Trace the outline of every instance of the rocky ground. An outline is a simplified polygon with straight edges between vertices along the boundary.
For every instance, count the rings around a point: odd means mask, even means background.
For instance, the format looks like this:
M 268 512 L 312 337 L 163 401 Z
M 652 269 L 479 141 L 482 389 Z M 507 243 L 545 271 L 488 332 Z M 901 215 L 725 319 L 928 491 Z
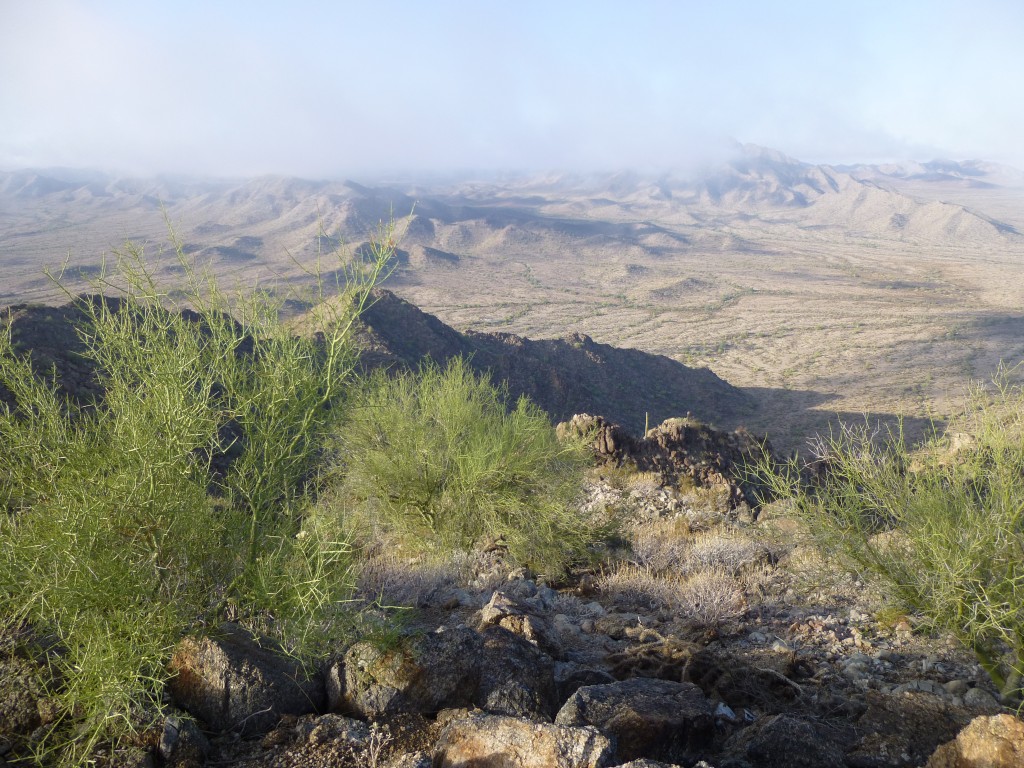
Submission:
M 598 561 L 557 584 L 509 563 L 500 545 L 441 562 L 414 561 L 381 549 L 363 571 L 360 590 L 384 605 L 406 605 L 400 631 L 355 642 L 306 670 L 264 647 L 242 628 L 228 624 L 207 636 L 186 639 L 175 650 L 167 716 L 116 754 L 97 753 L 97 765 L 152 766 L 420 766 L 688 766 L 731 768 L 1024 766 L 1024 724 L 999 704 L 992 684 L 970 654 L 949 638 L 929 634 L 915 618 L 886 610 L 870 588 L 823 562 L 800 538 L 800 526 L 783 503 L 755 510 L 734 475 L 735 463 L 758 445 L 743 433 L 720 434 L 690 419 L 666 422 L 640 441 L 602 420 L 585 417 L 562 429 L 596 427 L 596 444 L 604 462 L 589 478 L 584 502 L 598 520 L 618 519 L 622 536 Z M 58 715 L 39 676 L 40 644 L 7 642 L 0 654 L 0 765 L 31 765 L 30 749 Z

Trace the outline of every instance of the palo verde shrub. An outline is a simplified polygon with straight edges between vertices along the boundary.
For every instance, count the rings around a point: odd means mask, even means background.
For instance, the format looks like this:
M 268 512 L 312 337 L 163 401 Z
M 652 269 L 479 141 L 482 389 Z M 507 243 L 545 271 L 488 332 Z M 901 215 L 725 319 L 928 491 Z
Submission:
M 0 403 L 0 601 L 0 613 L 58 638 L 61 650 L 50 657 L 61 681 L 62 718 L 38 746 L 38 759 L 76 765 L 88 761 L 99 743 L 113 741 L 148 723 L 160 712 L 170 650 L 182 635 L 201 624 L 218 622 L 228 611 L 277 634 L 287 647 L 300 652 L 323 633 L 337 605 L 351 591 L 350 552 L 338 529 L 320 525 L 298 538 L 301 516 L 328 431 L 351 379 L 356 357 L 350 340 L 354 321 L 391 258 L 391 245 L 376 247 L 372 262 L 340 288 L 340 299 L 328 302 L 319 284 L 315 336 L 295 337 L 278 321 L 278 305 L 265 293 L 231 301 L 176 248 L 188 284 L 172 303 L 147 268 L 141 248 L 128 244 L 98 286 L 117 298 L 76 298 L 87 320 L 79 330 L 105 392 L 100 402 L 84 406 L 60 400 L 54 385 L 34 376 L 29 361 L 13 352 L 9 334 L 0 334 L 0 382 L 14 395 L 14 407 Z M 211 472 L 212 456 L 235 455 L 225 472 Z
M 398 536 L 409 548 L 425 550 L 463 550 L 485 541 L 503 542 L 517 561 L 552 575 L 561 574 L 573 558 L 580 557 L 599 534 L 575 505 L 587 454 L 581 443 L 559 441 L 546 414 L 524 397 L 507 410 L 505 393 L 492 385 L 487 377 L 477 377 L 467 363 L 456 358 L 444 369 L 428 363 L 417 373 L 373 377 L 347 412 L 337 434 L 341 494 L 335 510 L 323 509 L 320 514 L 330 515 L 347 506 L 353 519 Z
M 840 557 L 844 563 L 880 584 L 898 607 L 919 613 L 937 629 L 950 632 L 971 648 L 1008 701 L 1020 701 L 1024 658 L 1024 391 L 998 381 L 994 399 L 977 390 L 966 413 L 952 423 L 944 436 L 931 439 L 912 452 L 898 432 L 880 443 L 868 430 L 846 428 L 817 447 L 826 469 L 822 480 L 813 486 L 802 483 L 795 461 L 780 470 L 762 470 L 762 476 L 775 494 L 793 497 L 814 538 L 826 554 Z

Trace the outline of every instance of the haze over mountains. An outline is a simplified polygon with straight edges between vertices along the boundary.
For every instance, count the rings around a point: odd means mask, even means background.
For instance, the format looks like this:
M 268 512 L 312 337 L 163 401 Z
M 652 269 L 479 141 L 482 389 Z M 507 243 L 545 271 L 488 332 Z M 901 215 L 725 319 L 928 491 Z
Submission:
M 168 240 L 165 215 L 190 254 L 209 261 L 217 272 L 245 285 L 275 283 L 284 288 L 309 279 L 293 262 L 313 258 L 320 247 L 342 243 L 355 251 L 391 216 L 397 221 L 400 262 L 387 287 L 460 330 L 505 331 L 537 339 L 587 333 L 595 342 L 635 348 L 710 369 L 760 400 L 748 424 L 793 447 L 837 414 L 941 416 L 971 378 L 988 378 L 1000 360 L 1018 362 L 1024 355 L 1020 267 L 1024 254 L 1024 173 L 990 163 L 939 161 L 924 164 L 832 166 L 806 164 L 769 149 L 745 146 L 731 161 L 690 177 L 636 174 L 568 174 L 429 182 L 354 183 L 269 177 L 248 180 L 124 179 L 75 171 L 22 171 L 0 174 L 0 304 L 59 300 L 41 268 L 58 265 L 69 250 L 73 266 L 93 275 L 103 253 L 128 239 L 148 242 L 151 255 Z

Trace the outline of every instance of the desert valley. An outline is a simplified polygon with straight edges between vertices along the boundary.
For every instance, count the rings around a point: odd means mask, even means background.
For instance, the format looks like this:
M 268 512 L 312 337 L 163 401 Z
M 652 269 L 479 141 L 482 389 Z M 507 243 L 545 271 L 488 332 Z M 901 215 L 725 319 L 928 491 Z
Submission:
M 956 409 L 970 380 L 989 380 L 1001 362 L 1013 366 L 1023 358 L 1024 172 L 978 161 L 832 167 L 808 164 L 768 149 L 744 145 L 730 161 L 688 176 L 621 174 L 521 176 L 423 181 L 328 182 L 272 177 L 247 180 L 123 179 L 69 170 L 0 173 L 0 304 L 64 301 L 42 271 L 69 258 L 70 275 L 96 276 L 102 256 L 129 240 L 145 243 L 149 257 L 173 272 L 168 226 L 189 253 L 244 290 L 257 286 L 299 296 L 310 280 L 302 270 L 323 249 L 325 275 L 339 267 L 329 252 L 358 253 L 382 222 L 394 219 L 399 248 L 396 268 L 385 287 L 456 329 L 511 333 L 537 340 L 583 334 L 600 343 L 666 356 L 688 367 L 706 367 L 746 394 L 704 416 L 724 428 L 744 424 L 786 450 L 799 449 L 838 419 L 889 422 L 899 414 L 912 438 Z M 651 424 L 673 415 L 671 403 L 653 402 L 649 414 Z M 642 432 L 640 416 L 628 428 Z

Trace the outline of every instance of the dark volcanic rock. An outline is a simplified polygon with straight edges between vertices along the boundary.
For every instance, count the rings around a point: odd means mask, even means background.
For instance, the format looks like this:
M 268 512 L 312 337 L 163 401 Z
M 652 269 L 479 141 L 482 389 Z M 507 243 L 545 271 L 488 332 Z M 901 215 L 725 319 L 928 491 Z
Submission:
M 820 727 L 801 719 L 786 715 L 779 715 L 764 719 L 737 734 L 729 745 L 736 755 L 746 759 L 753 768 L 822 768 L 826 766 L 843 766 L 845 762 L 843 750 Z
M 671 418 L 651 429 L 642 438 L 636 438 L 622 427 L 600 416 L 579 413 L 558 426 L 559 432 L 587 437 L 599 461 L 617 466 L 629 463 L 641 471 L 658 473 L 665 484 L 676 484 L 684 478 L 701 487 L 728 486 L 732 506 L 744 500 L 753 506 L 756 502 L 757 491 L 745 468 L 772 454 L 772 447 L 766 439 L 758 439 L 742 427 L 732 432 L 719 431 L 693 418 Z
M 364 717 L 374 717 L 386 714 L 407 713 L 433 714 L 442 709 L 470 705 L 473 700 L 481 675 L 479 663 L 483 645 L 478 635 L 470 629 L 461 628 L 405 637 L 396 647 L 384 649 L 370 642 L 359 642 L 346 653 L 341 674 L 333 670 L 329 675 L 328 688 L 331 708 L 348 710 Z
M 479 633 L 465 627 L 405 636 L 393 647 L 385 648 L 366 642 L 356 643 L 346 654 L 343 663 L 329 670 L 327 685 L 331 708 L 371 718 L 402 713 L 434 714 L 443 709 L 477 706 L 494 714 L 550 719 L 558 706 L 553 659 L 528 640 L 500 626 L 489 626 Z
M 475 703 L 486 711 L 499 714 L 547 719 L 553 718 L 558 706 L 553 659 L 523 637 L 499 626 L 491 626 L 482 631 L 483 645 L 480 686 Z
M 714 732 L 713 708 L 700 689 L 692 684 L 644 678 L 636 678 L 609 684 L 583 687 L 577 690 L 558 713 L 555 722 L 560 725 L 591 725 L 615 739 L 617 759 L 624 761 L 642 757 L 676 760 L 695 756 L 695 750 L 709 743 Z

